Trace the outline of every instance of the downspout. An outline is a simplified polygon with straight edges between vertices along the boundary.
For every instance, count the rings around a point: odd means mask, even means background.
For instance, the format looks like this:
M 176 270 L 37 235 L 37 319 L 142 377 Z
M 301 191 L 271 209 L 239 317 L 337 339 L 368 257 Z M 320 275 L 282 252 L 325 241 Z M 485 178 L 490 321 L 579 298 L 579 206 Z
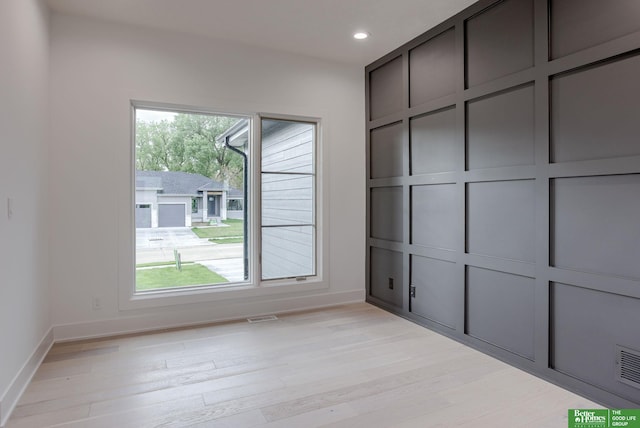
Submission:
M 248 184 L 248 161 L 246 153 L 234 147 L 229 144 L 230 136 L 225 136 L 225 146 L 234 152 L 240 154 L 243 158 L 243 231 L 243 246 L 244 268 L 244 279 L 246 282 L 249 278 L 248 242 L 248 192 L 247 188 Z

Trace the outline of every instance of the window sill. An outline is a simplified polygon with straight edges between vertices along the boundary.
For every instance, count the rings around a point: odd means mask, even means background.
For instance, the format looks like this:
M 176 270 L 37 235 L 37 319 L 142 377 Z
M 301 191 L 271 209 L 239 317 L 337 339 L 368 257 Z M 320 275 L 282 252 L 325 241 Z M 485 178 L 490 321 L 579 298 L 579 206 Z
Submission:
M 272 297 L 287 293 L 296 293 L 328 289 L 329 285 L 318 277 L 300 282 L 294 280 L 262 282 L 260 286 L 252 284 L 238 284 L 163 291 L 151 292 L 120 296 L 119 301 L 119 309 L 122 311 L 199 303 L 251 298 Z

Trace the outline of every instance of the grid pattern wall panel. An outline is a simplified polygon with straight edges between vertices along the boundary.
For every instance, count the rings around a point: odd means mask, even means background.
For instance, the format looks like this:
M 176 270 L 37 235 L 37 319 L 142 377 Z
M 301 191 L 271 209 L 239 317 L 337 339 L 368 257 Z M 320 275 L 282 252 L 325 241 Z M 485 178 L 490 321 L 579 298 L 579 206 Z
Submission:
M 402 176 L 403 161 L 402 154 L 402 128 L 401 123 L 397 123 L 378 128 L 371 131 L 370 136 L 370 178 L 384 178 Z
M 371 119 L 377 119 L 402 110 L 402 62 L 401 58 L 397 58 L 372 72 L 370 78 L 370 104 L 369 109 Z
M 457 321 L 455 317 L 456 307 L 459 303 L 457 297 L 459 293 L 456 275 L 455 263 L 419 256 L 411 255 L 411 284 L 416 287 L 415 296 L 410 302 L 412 313 L 441 324 L 451 329 L 455 329 Z
M 635 155 L 640 155 L 640 140 L 638 136 L 638 93 L 640 93 L 640 56 L 636 55 L 593 67 L 587 67 L 552 78 L 551 85 L 551 136 L 552 158 L 553 162 L 565 162 L 608 158 Z
M 371 189 L 371 237 L 391 241 L 402 242 L 403 226 L 402 203 L 402 187 L 380 187 Z
M 640 336 L 637 329 L 640 324 L 640 299 L 559 283 L 552 283 L 553 310 L 552 314 L 553 338 L 553 359 L 550 364 L 557 370 L 600 387 L 606 390 L 613 391 L 632 401 L 637 400 L 637 389 L 616 380 L 615 369 L 617 364 L 615 349 L 617 344 L 633 349 L 640 349 Z
M 454 184 L 439 184 L 437 185 L 423 185 L 411 187 L 411 244 L 450 250 L 455 250 L 456 230 L 455 217 L 451 215 L 456 211 L 456 190 Z
M 519 355 L 532 360 L 534 356 L 534 287 L 535 281 L 531 278 L 485 269 L 470 266 L 467 270 L 467 295 L 466 333 L 472 336 Z
M 484 83 L 531 67 L 534 61 L 533 42 L 534 37 L 533 26 L 533 0 L 507 0 L 496 4 L 468 20 L 466 26 L 466 36 L 467 46 L 466 55 L 467 83 L 469 87 Z
M 414 175 L 454 171 L 456 167 L 456 152 L 457 154 L 455 127 L 456 114 L 455 109 L 450 108 L 422 116 L 410 118 L 410 153 L 411 173 Z
M 370 263 L 371 275 L 370 294 L 391 306 L 402 307 L 402 288 L 403 276 L 402 253 L 378 248 L 372 248 L 370 254 L 371 265 Z
M 410 79 L 410 104 L 414 106 L 455 93 L 455 71 L 456 67 L 455 44 L 455 31 L 451 29 L 439 35 L 410 51 L 409 71 Z
M 534 196 L 535 184 L 533 180 L 479 182 L 467 184 L 467 218 L 466 222 L 467 232 L 467 251 L 470 253 L 529 262 L 535 262 L 535 221 Z
M 626 174 L 599 176 L 562 178 L 552 179 L 552 253 L 551 264 L 557 267 L 612 276 L 620 276 L 640 280 L 640 174 Z
M 640 30 L 640 21 L 637 17 L 640 13 L 640 3 L 636 0 L 554 0 L 550 2 L 551 8 L 551 49 L 552 57 L 557 58 L 628 35 Z
M 640 321 L 640 149 L 638 104 L 640 97 L 640 3 L 634 0 L 482 0 L 366 67 L 367 95 L 367 265 L 368 301 L 612 407 L 639 407 L 640 385 L 621 381 L 616 370 L 618 348 L 640 353 L 637 329 Z
M 467 106 L 467 169 L 477 169 L 524 165 L 531 165 L 535 164 L 534 105 L 534 88 L 532 84 L 525 87 L 471 101 Z

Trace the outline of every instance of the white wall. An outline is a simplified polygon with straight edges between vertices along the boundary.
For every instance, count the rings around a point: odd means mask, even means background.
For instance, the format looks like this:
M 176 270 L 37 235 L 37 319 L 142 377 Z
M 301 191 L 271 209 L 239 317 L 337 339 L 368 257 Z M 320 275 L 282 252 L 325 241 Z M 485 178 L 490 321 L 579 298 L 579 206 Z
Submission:
M 364 184 L 364 78 L 361 68 L 182 35 L 110 24 L 54 14 L 52 21 L 52 87 L 51 208 L 47 213 L 52 225 L 52 287 L 54 323 L 64 327 L 56 329 L 58 337 L 71 337 L 158 326 L 244 316 L 262 312 L 293 309 L 302 306 L 317 306 L 364 298 L 365 189 Z M 179 104 L 240 113 L 263 112 L 323 117 L 324 144 L 330 151 L 330 274 L 327 289 L 164 308 L 122 311 L 118 304 L 118 282 L 127 277 L 122 262 L 131 251 L 129 232 L 131 129 L 129 105 L 131 99 Z M 94 312 L 90 306 L 93 296 L 100 297 L 104 308 Z M 92 208 L 95 215 L 88 219 L 78 205 Z
M 1 0 L 0 5 L 0 275 L 0 399 L 5 407 L 17 392 L 8 390 L 15 385 L 13 381 L 40 343 L 51 325 L 48 285 L 48 230 L 49 206 L 47 198 L 48 64 L 49 57 L 48 14 L 37 0 Z M 7 219 L 7 197 L 14 201 L 13 218 Z

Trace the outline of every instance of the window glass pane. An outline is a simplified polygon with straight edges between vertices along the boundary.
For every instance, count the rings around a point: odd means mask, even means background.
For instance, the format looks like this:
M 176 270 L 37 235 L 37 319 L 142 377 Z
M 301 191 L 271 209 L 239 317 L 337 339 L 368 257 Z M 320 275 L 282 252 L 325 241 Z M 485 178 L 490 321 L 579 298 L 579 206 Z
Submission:
M 262 175 L 262 226 L 285 225 L 313 224 L 313 188 L 314 190 L 313 176 L 307 175 L 275 174 L 270 174 L 266 173 Z
M 311 226 L 300 226 L 298 227 L 265 227 L 262 231 L 262 276 L 264 280 L 315 275 L 315 228 Z
M 135 108 L 135 201 L 136 251 L 136 292 L 164 289 L 241 282 L 247 279 L 247 253 L 244 246 L 245 240 L 244 214 L 241 205 L 236 204 L 233 215 L 229 214 L 229 202 L 232 198 L 242 200 L 245 190 L 244 170 L 246 158 L 225 145 L 226 136 L 234 136 L 239 141 L 246 141 L 233 133 L 246 132 L 246 127 L 239 127 L 249 119 L 224 116 Z M 241 146 L 240 151 L 246 153 L 249 148 Z
M 316 240 L 315 213 L 315 169 L 316 123 L 269 119 L 262 119 L 261 132 L 261 210 L 262 240 L 262 280 L 276 279 L 315 275 L 316 266 L 315 251 Z

